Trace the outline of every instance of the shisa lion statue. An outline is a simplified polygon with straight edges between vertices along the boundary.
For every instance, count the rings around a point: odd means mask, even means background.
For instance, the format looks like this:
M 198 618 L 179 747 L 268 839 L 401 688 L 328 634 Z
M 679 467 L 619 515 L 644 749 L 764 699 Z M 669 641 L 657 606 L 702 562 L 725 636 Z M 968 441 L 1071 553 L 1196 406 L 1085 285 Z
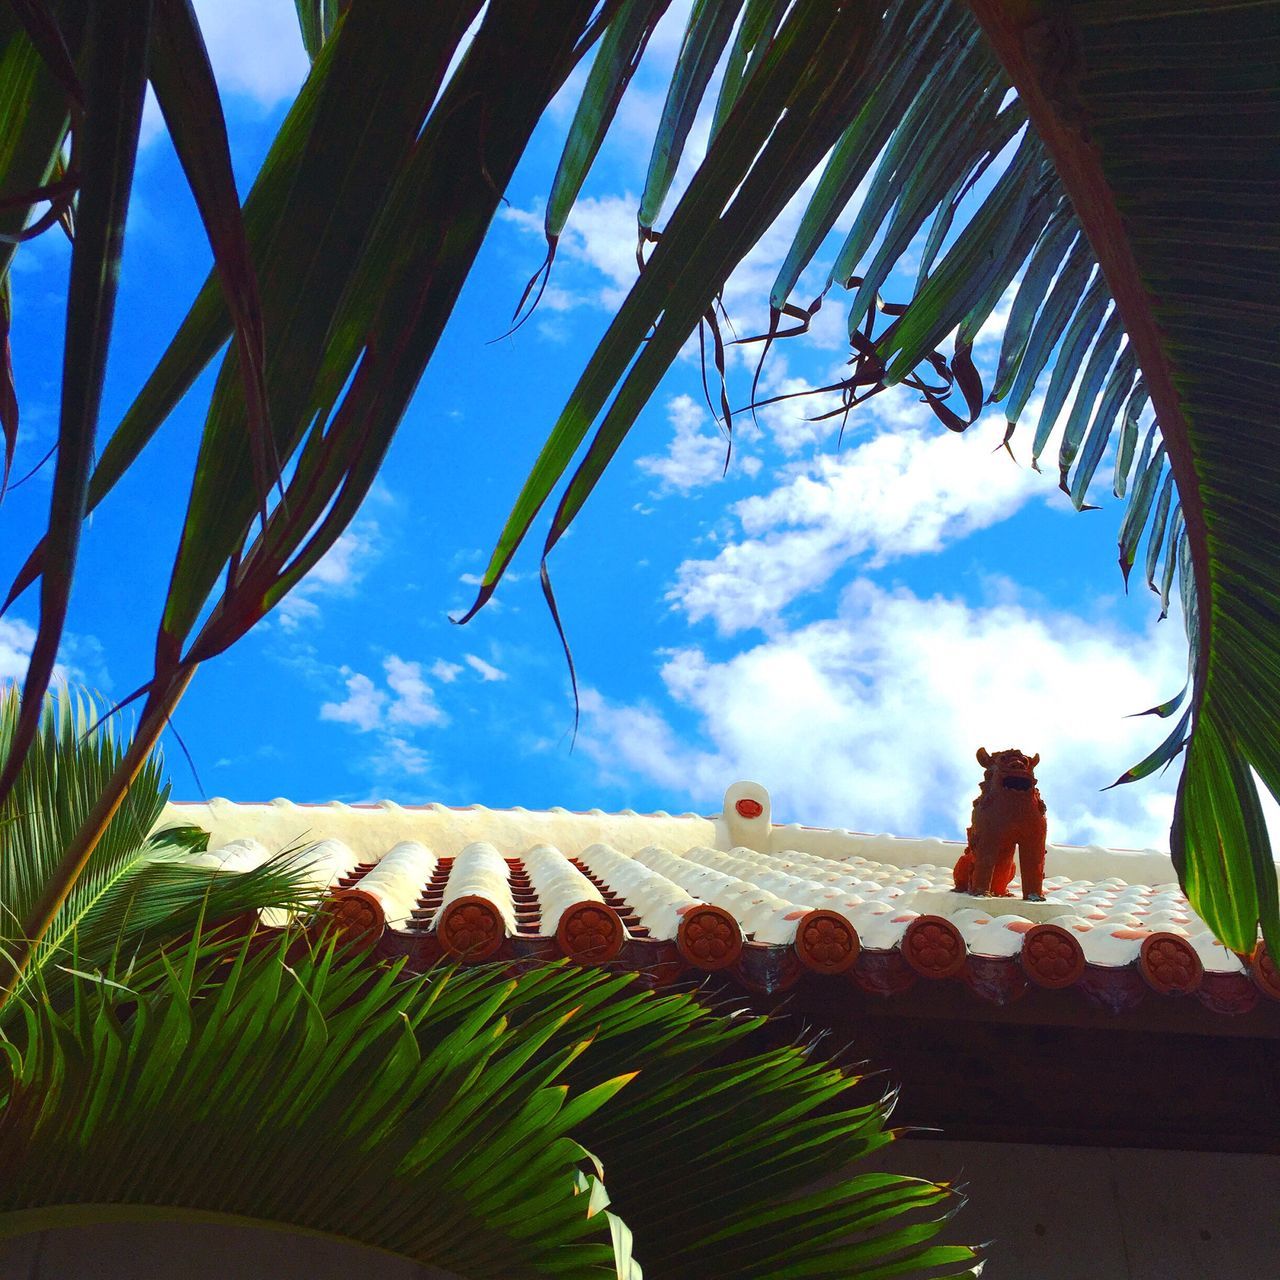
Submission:
M 1017 848 L 1023 899 L 1042 902 L 1047 829 L 1045 805 L 1041 799 L 1034 770 L 1040 759 L 1039 753 L 1030 757 L 1015 749 L 991 753 L 980 747 L 976 757 L 985 770 L 978 797 L 974 801 L 966 848 L 954 867 L 954 890 L 978 895 L 1009 896 L 1008 889 L 1014 875 L 1014 853 Z

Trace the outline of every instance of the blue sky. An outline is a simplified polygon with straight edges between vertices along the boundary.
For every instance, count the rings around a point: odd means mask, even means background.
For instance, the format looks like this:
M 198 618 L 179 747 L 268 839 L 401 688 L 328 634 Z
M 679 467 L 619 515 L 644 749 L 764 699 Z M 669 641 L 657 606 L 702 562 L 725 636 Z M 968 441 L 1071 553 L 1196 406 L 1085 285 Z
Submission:
M 1038 749 L 1053 839 L 1166 847 L 1174 776 L 1104 794 L 1099 790 L 1159 740 L 1158 722 L 1123 718 L 1177 691 L 1186 661 L 1180 621 L 1156 622 L 1157 604 L 1142 584 L 1125 598 L 1114 553 L 1121 504 L 1077 515 L 1051 479 L 992 451 L 1004 429 L 998 412 L 956 438 L 906 393 L 890 393 L 855 413 L 838 450 L 834 424 L 806 422 L 817 402 L 792 401 L 741 420 L 729 473 L 692 356 L 679 360 L 551 566 L 583 686 L 581 732 L 570 751 L 572 708 L 563 658 L 539 592 L 532 546 L 491 605 L 464 629 L 447 620 L 467 606 L 507 508 L 591 348 L 634 275 L 634 212 L 679 21 L 675 13 L 658 34 L 566 233 L 547 295 L 530 323 L 498 343 L 522 286 L 542 257 L 541 211 L 572 106 L 567 93 L 538 133 L 368 503 L 332 554 L 260 629 L 200 672 L 176 719 L 199 776 L 168 746 L 176 795 L 341 800 L 716 811 L 726 785 L 747 776 L 770 787 L 777 819 L 909 834 L 959 835 L 979 778 L 976 747 Z M 88 528 L 62 665 L 72 677 L 119 697 L 145 679 L 209 385 L 207 377 Z M 128 231 L 122 290 L 102 423 L 105 439 L 168 340 L 208 267 L 208 249 L 163 129 L 149 115 Z M 245 189 L 306 67 L 288 0 L 198 3 L 226 99 L 238 174 Z M 15 474 L 30 469 L 53 443 L 67 248 L 53 233 L 21 249 L 15 265 L 15 361 L 24 421 Z M 830 298 L 809 335 L 776 349 L 762 383 L 770 395 L 829 382 L 845 358 L 841 299 Z M 739 333 L 760 331 L 770 282 L 798 209 L 761 243 L 729 285 L 725 302 Z M 48 474 L 40 473 L 6 498 L 0 571 L 11 577 L 47 519 Z M 0 623 L 0 677 L 21 675 L 37 611 L 29 594 Z M 741 404 L 754 351 L 732 355 Z M 997 354 L 991 339 L 979 343 L 980 364 Z

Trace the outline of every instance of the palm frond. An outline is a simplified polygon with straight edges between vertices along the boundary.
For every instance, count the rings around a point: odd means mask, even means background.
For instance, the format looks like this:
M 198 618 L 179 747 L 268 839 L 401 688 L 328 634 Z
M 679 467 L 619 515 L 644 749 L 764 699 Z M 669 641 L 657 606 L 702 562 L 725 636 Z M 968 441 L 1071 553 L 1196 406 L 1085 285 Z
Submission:
M 169 794 L 158 753 L 144 764 L 34 954 L 30 974 L 45 972 L 45 987 L 55 991 L 64 986 L 63 966 L 100 971 L 153 954 L 160 946 L 191 934 L 203 922 L 211 926 L 271 907 L 304 910 L 311 905 L 299 856 L 285 854 L 241 875 L 228 876 L 187 864 L 188 856 L 207 841 L 205 833 L 193 827 L 173 827 L 152 834 Z M 127 746 L 109 723 L 92 729 L 103 709 L 88 695 L 67 688 L 46 701 L 35 740 L 9 796 L 0 806 L 0 952 L 7 952 L 21 938 L 66 849 L 84 823 L 122 759 Z M 19 718 L 19 695 L 11 690 L 0 694 L 0 753 L 10 746 Z M 13 1016 L 4 1005 L 0 1020 Z
M 556 1274 L 582 1278 L 614 1274 L 605 1220 L 588 1216 L 589 1194 L 579 1194 L 574 1174 L 590 1165 L 570 1131 L 625 1084 L 625 1077 L 570 1095 L 556 1079 L 580 1043 L 531 1061 L 562 1021 L 543 1018 L 518 1039 L 503 1033 L 506 983 L 485 972 L 401 981 L 390 971 L 373 980 L 359 961 L 335 962 L 330 953 L 295 955 L 284 940 L 254 956 L 245 942 L 230 965 L 209 963 L 195 948 L 174 954 L 167 972 L 151 990 L 128 991 L 108 982 L 78 984 L 71 1008 L 57 1011 L 45 1000 L 30 1007 L 25 1042 L 9 1052 L 0 1113 L 0 1234 L 145 1215 L 156 1220 L 215 1213 L 225 1220 L 287 1226 L 365 1243 L 475 1278 Z
M 88 512 L 100 408 L 145 91 L 151 78 L 205 223 L 234 324 L 251 412 L 249 437 L 257 453 L 259 494 L 268 484 L 262 379 L 262 335 L 253 270 L 245 252 L 244 235 L 218 96 L 190 0 L 142 0 L 118 11 L 46 0 L 6 7 L 0 18 L 0 120 L 7 143 L 0 151 L 0 189 L 6 192 L 0 234 L 12 242 L 29 239 L 61 221 L 73 234 L 57 450 L 47 531 L 40 544 L 41 580 L 39 626 L 24 682 L 26 696 L 8 753 L 0 765 L 0 801 L 13 785 L 36 732 L 42 701 L 51 683 L 75 574 L 81 533 Z M 0 421 L 5 437 L 5 479 L 17 433 L 17 401 L 8 368 L 7 305 L 0 354 Z M 0 246 L 0 274 L 6 299 L 12 246 Z
M 891 1141 L 885 1102 L 856 1106 L 849 1099 L 860 1081 L 823 1063 L 811 1063 L 794 1047 L 699 1071 L 694 1092 L 676 1073 L 649 1068 L 616 1106 L 603 1110 L 584 1127 L 581 1140 L 604 1160 L 613 1205 L 645 1246 L 640 1256 L 655 1274 L 677 1278 L 711 1274 L 764 1278 L 798 1274 L 844 1276 L 898 1260 L 912 1276 L 969 1274 L 976 1256 L 972 1249 L 936 1241 L 961 1199 L 948 1187 L 913 1180 L 856 1173 L 857 1160 Z M 752 1133 L 741 1134 L 744 1114 L 752 1117 Z
M 959 1198 L 948 1188 L 897 1176 L 852 1174 L 846 1162 L 887 1141 L 881 1105 L 850 1106 L 843 1100 L 858 1081 L 792 1047 L 751 1055 L 743 1041 L 762 1021 L 710 1012 L 694 995 L 639 991 L 632 980 L 556 964 L 509 979 L 494 969 L 437 970 L 412 980 L 285 935 L 273 947 L 210 951 L 199 939 L 170 953 L 163 970 L 78 983 L 68 1004 L 32 1003 L 23 1035 L 0 1045 L 0 1236 L 89 1221 L 217 1216 L 349 1238 L 472 1278 L 545 1274 L 572 1276 L 722 1276 L 891 1274 L 972 1275 L 975 1250 L 936 1242 Z
M 601 1162 L 611 1203 L 634 1235 L 637 1259 L 655 1276 L 769 1277 L 796 1274 L 841 1277 L 893 1263 L 917 1277 L 969 1275 L 978 1256 L 973 1248 L 935 1242 L 962 1200 L 951 1188 L 912 1179 L 857 1173 L 857 1160 L 895 1139 L 885 1125 L 892 1103 L 885 1097 L 866 1102 L 863 1080 L 796 1044 L 760 1051 L 752 1046 L 768 1019 L 727 1012 L 713 1013 L 693 994 L 655 996 L 664 1013 L 654 1022 L 648 1005 L 624 998 L 630 980 L 618 976 L 566 993 L 556 965 L 522 975 L 508 1005 L 514 1035 L 531 1015 L 574 1015 L 562 1036 L 590 1025 L 592 1045 L 566 1069 L 566 1078 L 579 1089 L 639 1066 L 637 1078 L 574 1133 Z
M 155 0 L 155 17 L 148 72 L 159 105 L 204 223 L 235 335 L 237 359 L 245 397 L 247 427 L 260 513 L 265 521 L 267 496 L 279 472 L 279 460 L 273 455 L 269 430 L 262 309 L 232 168 L 230 150 L 216 82 L 191 0 Z
M 9 821 L 4 829 L 4 856 L 0 858 L 0 898 L 5 914 L 0 930 L 10 938 L 17 936 L 66 844 L 79 828 L 122 753 L 116 732 L 109 726 L 89 734 L 97 709 L 90 696 L 67 688 L 60 697 L 47 699 L 39 720 L 39 733 L 13 791 L 0 808 Z M 98 847 L 93 862 L 68 901 L 77 905 L 96 897 L 144 847 L 168 796 L 158 761 L 154 759 L 145 766 Z M 15 689 L 6 689 L 0 700 L 0 749 L 9 750 L 18 727 L 21 699 Z
M 340 0 L 295 0 L 300 28 L 305 49 L 313 62 L 319 55 L 325 43 L 331 36 L 337 24 L 341 5 Z
M 26 695 L 0 773 L 0 801 L 12 787 L 37 729 L 42 699 L 51 681 L 65 621 L 84 518 L 87 487 L 93 456 L 146 83 L 146 65 L 151 23 L 151 0 L 144 0 L 121 11 L 90 8 L 86 22 L 82 73 L 83 121 L 73 134 L 71 165 L 78 173 L 77 230 L 73 244 L 68 286 L 60 418 L 46 541 L 50 566 L 40 585 L 40 622 L 24 681 Z
M 958 1 L 922 7 L 902 0 L 862 31 L 867 47 L 859 49 L 832 10 L 790 10 L 745 83 L 735 84 L 734 109 L 742 114 L 749 89 L 765 93 L 770 58 L 785 41 L 844 41 L 844 61 L 809 57 L 803 81 L 812 99 L 771 98 L 758 134 L 725 134 L 733 114 L 717 115 L 718 132 L 661 234 L 652 230 L 659 201 L 642 199 L 637 214 L 642 233 L 660 241 L 563 412 L 508 519 L 480 590 L 478 605 L 488 598 L 546 498 L 566 473 L 597 415 L 605 411 L 595 441 L 571 478 L 544 546 L 545 554 L 572 522 L 660 377 L 742 257 L 809 176 L 808 151 L 773 149 L 785 117 L 825 99 L 830 109 L 816 155 L 831 151 L 771 290 L 769 343 L 783 336 L 781 317 L 812 315 L 823 298 L 798 307 L 793 294 L 857 190 L 868 184 L 852 227 L 832 257 L 823 294 L 837 286 L 852 292 L 848 316 L 854 369 L 843 384 L 849 405 L 900 381 L 919 390 L 947 427 L 964 429 L 987 399 L 1008 398 L 1011 429 L 1019 421 L 1036 381 L 1056 350 L 1054 377 L 1036 432 L 1035 457 L 1064 410 L 1070 427 L 1060 460 L 1063 486 L 1082 502 L 1137 373 L 1128 353 L 1115 360 L 1121 330 L 1105 285 L 1049 157 L 968 7 Z M 985 398 L 968 352 L 976 335 L 1029 258 L 1028 270 L 1016 291 L 993 391 Z M 689 93 L 710 91 L 698 73 L 707 15 L 695 12 L 671 81 L 682 111 L 690 111 Z M 581 154 L 599 146 L 600 119 L 581 107 L 565 145 L 561 173 L 571 164 L 579 187 Z M 928 229 L 914 296 L 905 307 L 883 296 L 884 284 Z M 665 117 L 657 131 L 651 168 L 679 156 L 685 134 Z M 695 239 L 717 218 L 716 257 L 696 256 Z M 762 206 L 752 183 L 783 169 L 770 187 L 779 197 Z M 557 174 L 556 221 L 563 226 L 569 204 Z M 697 279 L 696 302 L 678 306 L 682 290 L 692 275 Z M 1085 426 L 1092 428 L 1082 465 L 1072 468 Z M 735 213 L 743 224 L 741 237 L 729 245 Z M 955 333 L 953 363 L 939 350 Z M 988 173 L 996 177 L 980 200 L 975 194 Z M 893 317 L 879 334 L 873 323 L 881 312 Z M 1104 379 L 1108 395 L 1093 413 Z
M 0 276 L 0 432 L 3 436 L 3 460 L 0 464 L 0 500 L 8 484 L 17 443 L 19 424 L 19 413 L 10 339 L 12 313 L 11 288 L 7 274 Z
M 55 185 L 56 163 L 66 132 L 69 112 L 66 91 L 38 49 L 11 4 L 0 10 L 0 187 L 7 196 L 30 192 L 32 199 L 6 200 L 0 211 L 0 275 L 6 276 L 19 242 L 33 232 L 30 224 L 37 208 L 46 204 L 56 217 L 56 209 L 68 207 L 70 195 L 65 183 Z M 83 15 L 67 14 L 68 25 L 63 34 L 77 48 L 80 32 L 73 24 L 84 19 Z M 45 222 L 47 215 L 35 219 L 35 225 Z
M 1146 577 L 1167 609 L 1174 573 L 1179 575 L 1193 668 L 1191 730 L 1171 836 L 1173 856 L 1190 899 L 1226 945 L 1249 955 L 1256 947 L 1259 924 L 1272 954 L 1280 954 L 1276 869 L 1252 774 L 1280 796 L 1280 622 L 1276 547 L 1280 545 L 1280 475 L 1272 464 L 1272 389 L 1280 308 L 1273 282 L 1280 259 L 1280 230 L 1266 212 L 1280 193 L 1280 169 L 1258 141 L 1280 132 L 1280 86 L 1267 70 L 1280 38 L 1280 6 L 1267 1 L 1226 8 L 1192 0 L 1159 5 L 1143 0 L 1119 6 L 1088 1 L 1030 15 L 1001 0 L 975 0 L 974 8 L 1054 160 L 1113 295 L 1159 424 L 1160 445 L 1139 462 L 1121 536 L 1121 565 L 1133 565 L 1141 531 L 1149 529 Z M 1156 589 L 1162 531 L 1176 502 L 1179 515 Z

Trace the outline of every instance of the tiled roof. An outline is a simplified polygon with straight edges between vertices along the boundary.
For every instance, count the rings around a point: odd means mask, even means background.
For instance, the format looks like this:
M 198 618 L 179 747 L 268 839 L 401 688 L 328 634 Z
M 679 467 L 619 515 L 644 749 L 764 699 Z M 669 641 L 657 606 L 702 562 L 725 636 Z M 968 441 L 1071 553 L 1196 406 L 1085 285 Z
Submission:
M 1167 854 L 1050 845 L 1044 902 L 1024 902 L 1015 878 L 1009 899 L 953 893 L 951 868 L 961 849 L 956 843 L 771 824 L 768 793 L 755 783 L 730 787 L 721 816 L 613 814 L 473 808 L 267 804 L 241 805 L 224 801 L 172 806 L 161 821 L 192 820 L 212 832 L 206 865 L 233 871 L 255 865 L 281 849 L 307 847 L 312 882 L 327 896 L 323 915 L 353 940 L 421 966 L 445 955 L 470 960 L 568 955 L 587 963 L 618 963 L 666 982 L 688 971 L 722 971 L 750 990 L 773 993 L 809 976 L 849 982 L 886 997 L 901 993 L 918 980 L 960 980 L 983 999 L 1004 1004 L 1034 988 L 1078 987 L 1089 1000 L 1118 1013 L 1150 995 L 1191 995 L 1221 1014 L 1248 1011 L 1263 997 L 1280 1001 L 1280 976 L 1263 948 L 1244 959 L 1218 943 L 1181 893 Z

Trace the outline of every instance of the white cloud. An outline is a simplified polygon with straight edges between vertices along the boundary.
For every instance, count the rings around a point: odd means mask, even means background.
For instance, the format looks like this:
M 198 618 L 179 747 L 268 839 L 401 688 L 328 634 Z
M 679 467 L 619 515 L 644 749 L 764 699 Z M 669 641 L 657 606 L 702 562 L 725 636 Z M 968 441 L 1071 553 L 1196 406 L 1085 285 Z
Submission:
M 783 474 L 784 482 L 768 492 L 741 500 L 732 507 L 743 532 L 713 559 L 682 562 L 668 598 L 694 622 L 710 617 L 723 635 L 751 627 L 771 628 L 779 625 L 779 612 L 800 596 L 824 586 L 852 557 L 866 557 L 869 567 L 879 567 L 899 557 L 934 552 L 976 530 L 1003 521 L 1034 496 L 1052 497 L 1057 492 L 1045 479 L 1007 459 L 990 456 L 1005 430 L 1001 416 L 993 413 L 960 436 L 920 422 L 883 433 L 837 456 L 825 455 Z M 916 418 L 911 406 L 905 412 L 910 421 Z
M 555 310 L 564 311 L 578 305 L 591 304 L 613 310 L 619 306 L 634 282 L 637 274 L 635 255 L 637 197 L 627 192 L 619 195 L 581 197 L 575 205 L 558 245 L 552 299 Z M 544 237 L 544 216 L 541 209 L 504 208 L 500 216 L 539 241 Z M 565 266 L 574 264 L 589 268 L 593 277 L 591 289 L 575 288 L 564 277 Z M 545 292 L 540 307 L 548 300 Z
M 387 690 L 379 688 L 368 675 L 344 666 L 341 670 L 348 696 L 340 702 L 325 702 L 320 709 L 320 719 L 350 724 L 363 732 L 399 725 L 415 727 L 440 726 L 448 724 L 448 716 L 436 702 L 434 692 L 423 676 L 421 664 L 392 654 L 383 661 Z
M 423 678 L 420 663 L 403 660 L 394 654 L 384 660 L 387 683 L 395 696 L 388 708 L 387 718 L 390 722 L 415 726 L 444 725 L 449 718 L 435 702 L 433 691 Z
M 783 818 L 904 834 L 961 834 L 980 772 L 973 758 L 976 748 L 1017 746 L 1042 753 L 1041 776 L 1054 839 L 1166 846 L 1175 775 L 1101 793 L 1104 787 L 1157 743 L 1167 726 L 1152 719 L 1123 718 L 1169 695 L 1182 682 L 1186 655 L 1180 627 L 1168 621 L 1135 638 L 1105 618 L 1036 611 L 1013 595 L 991 608 L 974 608 L 959 600 L 886 591 L 861 579 L 844 592 L 837 616 L 764 641 L 721 662 L 693 646 L 669 652 L 661 673 L 667 694 L 696 718 L 697 730 L 681 734 L 654 708 L 610 703 L 588 690 L 579 743 L 611 778 L 641 776 L 672 792 L 674 806 L 689 801 L 714 808 L 730 781 L 749 776 L 769 786 Z
M 573 207 L 558 245 L 554 276 L 562 293 L 555 299 L 558 310 L 589 303 L 612 311 L 619 307 L 637 278 L 636 248 L 638 197 L 628 190 L 623 193 L 581 197 Z M 809 178 L 728 279 L 721 295 L 726 312 L 740 333 L 759 333 L 767 327 L 770 286 L 797 230 L 817 180 L 816 173 Z M 667 217 L 674 210 L 705 150 L 709 116 L 695 124 L 663 212 Z M 541 208 L 512 208 L 504 209 L 501 216 L 532 237 L 544 238 L 544 216 Z M 824 317 L 816 337 L 817 346 L 848 346 L 835 339 L 836 318 Z M 745 365 L 755 362 L 757 348 L 727 347 L 729 361 Z M 565 266 L 587 268 L 587 276 L 578 271 L 566 280 Z M 684 353 L 696 357 L 696 339 L 691 339 Z M 652 140 L 653 120 L 649 120 L 648 135 Z M 646 259 L 653 247 L 646 246 Z
M 70 682 L 85 685 L 97 693 L 109 693 L 113 682 L 107 670 L 103 647 L 94 635 L 64 632 L 51 680 L 56 684 Z M 37 633 L 35 628 L 22 619 L 0 617 L 0 685 L 10 681 L 19 684 L 25 679 Z
M 275 612 L 282 630 L 296 632 L 302 625 L 315 623 L 321 616 L 319 601 L 325 597 L 344 597 L 352 595 L 364 576 L 370 564 L 380 552 L 381 543 L 380 528 L 375 520 L 358 520 L 344 531 L 306 577 L 282 600 Z
M 429 771 L 431 761 L 427 752 L 400 736 L 390 735 L 383 740 L 381 748 L 369 757 L 369 764 L 374 774 L 380 777 L 405 775 L 419 777 Z
M 465 663 L 486 682 L 507 680 L 507 673 L 492 665 L 474 654 L 466 654 L 464 658 Z
M 383 691 L 378 689 L 367 675 L 342 667 L 348 696 L 342 702 L 325 702 L 320 709 L 320 719 L 350 724 L 364 732 L 380 727 L 387 696 Z
M 359 768 L 383 786 L 391 779 L 420 779 L 431 771 L 431 755 L 412 738 L 416 730 L 438 728 L 449 724 L 449 716 L 436 700 L 435 690 L 424 675 L 421 663 L 390 654 L 382 661 L 385 688 L 367 674 L 340 667 L 347 694 L 343 700 L 324 703 L 320 709 L 320 719 L 348 724 L 360 732 L 370 734 L 372 741 L 359 757 Z M 444 683 L 451 683 L 463 668 L 438 659 L 429 674 Z
M 34 628 L 20 620 L 0 618 L 0 681 L 22 681 L 25 677 L 36 635 Z
M 367 521 L 363 526 L 353 526 L 342 533 L 310 572 L 305 581 L 329 588 L 342 589 L 355 585 L 363 575 L 365 558 L 371 549 L 378 532 L 377 525 Z
M 301 39 L 295 6 L 278 0 L 263 4 L 261 0 L 195 0 L 195 8 L 221 92 L 245 95 L 264 108 L 296 94 L 310 68 Z
M 689 395 L 681 394 L 667 400 L 667 418 L 675 431 L 664 454 L 639 457 L 635 463 L 641 471 L 660 480 L 667 489 L 685 492 L 710 484 L 722 478 L 725 472 L 727 443 L 723 435 L 711 427 L 710 414 Z M 743 453 L 740 441 L 736 439 L 729 466 L 749 476 L 757 474 L 761 466 L 760 458 Z
M 841 401 L 837 393 L 805 394 L 815 386 L 816 380 L 789 374 L 786 356 L 771 354 L 766 361 L 756 393 L 757 403 L 777 397 L 789 397 L 770 404 L 761 404 L 754 416 L 767 433 L 770 440 L 786 455 L 793 456 L 810 450 L 821 440 L 838 437 L 841 421 L 837 418 L 815 419 L 840 407 Z M 821 385 L 833 385 L 838 378 L 847 374 L 847 369 L 839 368 L 820 380 Z M 849 421 L 856 429 L 863 419 L 851 416 Z M 864 408 L 861 415 L 868 415 L 868 410 Z
M 195 0 L 195 8 L 224 107 L 229 99 L 238 96 L 265 110 L 296 94 L 308 74 L 309 64 L 301 38 L 295 6 L 282 0 Z M 140 133 L 142 147 L 163 134 L 165 124 L 153 92 L 148 85 Z

